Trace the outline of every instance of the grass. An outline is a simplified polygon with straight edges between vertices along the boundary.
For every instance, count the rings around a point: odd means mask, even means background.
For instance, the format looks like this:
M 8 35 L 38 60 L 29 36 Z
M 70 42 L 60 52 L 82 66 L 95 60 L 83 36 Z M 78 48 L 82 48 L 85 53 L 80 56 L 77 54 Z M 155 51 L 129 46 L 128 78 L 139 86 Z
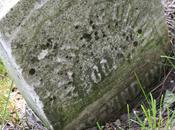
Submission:
M 143 105 L 141 105 L 141 111 L 144 115 L 144 120 L 141 118 L 136 114 L 135 113 L 136 120 L 131 119 L 131 117 L 129 117 L 129 121 L 130 123 L 133 122 L 139 125 L 141 130 L 162 130 L 160 129 L 166 130 L 170 130 L 168 129 L 172 130 L 172 125 L 173 119 L 175 115 L 175 110 L 171 116 L 170 115 L 170 111 L 169 107 L 166 108 L 167 112 L 167 119 L 165 120 L 162 116 L 162 105 L 158 110 L 156 100 L 153 98 L 151 94 L 150 95 L 150 99 L 151 97 L 150 101 L 151 103 L 149 107 L 151 108 L 148 108 Z
M 141 117 L 138 116 L 137 113 L 133 112 L 134 113 L 134 117 L 131 117 L 131 111 L 129 105 L 127 105 L 128 124 L 129 129 L 131 128 L 131 124 L 133 123 L 137 124 L 140 128 L 142 130 L 172 130 L 173 125 L 173 121 L 175 117 L 175 111 L 171 112 L 169 107 L 168 105 L 165 109 L 163 106 L 163 98 L 164 100 L 163 94 L 161 97 L 159 102 L 155 99 L 151 93 L 147 94 L 144 89 L 136 73 L 133 74 L 135 75 L 137 82 L 138 86 L 146 100 L 146 106 L 145 103 L 144 103 L 140 105 L 141 111 L 142 114 L 143 112 L 143 116 Z M 175 59 L 174 57 L 166 56 L 161 56 L 161 58 L 165 58 L 173 69 L 175 69 L 175 65 L 173 62 Z M 98 130 L 102 130 L 102 128 L 98 122 L 96 124 Z M 162 115 L 163 111 L 166 111 L 167 114 L 166 119 Z M 133 118 L 135 119 L 132 119 Z
M 160 129 L 164 124 L 163 125 L 163 120 L 161 112 L 159 112 L 158 108 L 157 110 L 157 105 L 156 101 L 152 96 L 152 94 L 150 94 L 150 108 L 148 108 L 143 105 L 141 105 L 141 109 L 143 114 L 144 114 L 144 120 L 138 119 L 140 120 L 138 120 L 142 130 L 151 129 L 151 130 Z M 137 115 L 137 119 L 139 118 Z
M 147 102 L 148 107 L 144 104 L 141 105 L 141 114 L 142 112 L 144 117 L 143 119 L 139 117 L 136 113 L 134 115 L 136 120 L 131 119 L 130 114 L 129 104 L 127 107 L 128 114 L 129 124 L 132 122 L 137 123 L 140 127 L 141 130 L 159 130 L 163 128 L 165 130 L 167 130 L 172 129 L 172 125 L 173 119 L 175 115 L 175 110 L 170 116 L 170 109 L 169 107 L 165 108 L 167 113 L 167 117 L 166 120 L 162 117 L 163 103 L 163 97 L 162 95 L 159 104 L 160 104 L 158 108 L 157 105 L 156 99 L 154 99 L 151 93 L 147 96 L 141 83 L 136 73 L 135 72 L 135 76 L 139 86 L 141 90 L 143 95 L 144 95 Z
M 99 122 L 96 123 L 98 130 L 102 130 L 102 128 L 99 123 Z

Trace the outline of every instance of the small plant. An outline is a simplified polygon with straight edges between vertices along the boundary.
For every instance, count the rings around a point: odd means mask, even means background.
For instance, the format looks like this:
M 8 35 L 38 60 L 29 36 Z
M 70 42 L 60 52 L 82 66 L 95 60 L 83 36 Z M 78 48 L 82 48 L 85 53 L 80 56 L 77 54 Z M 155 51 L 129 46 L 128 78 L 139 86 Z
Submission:
M 99 123 L 99 122 L 96 123 L 98 130 L 102 130 L 102 128 Z
M 167 116 L 166 120 L 162 118 L 163 104 L 163 96 L 161 96 L 160 103 L 159 107 L 157 107 L 157 103 L 155 99 L 153 97 L 151 93 L 147 96 L 141 83 L 136 73 L 135 72 L 135 76 L 139 86 L 142 92 L 145 97 L 148 107 L 144 104 L 141 105 L 141 111 L 143 114 L 143 119 L 138 116 L 137 113 L 134 112 L 135 120 L 131 119 L 130 114 L 130 112 L 129 105 L 127 105 L 128 116 L 129 122 L 128 121 L 129 125 L 130 128 L 130 123 L 133 122 L 139 125 L 141 129 L 142 130 L 160 130 L 163 126 L 164 128 L 164 130 L 168 130 L 173 126 L 171 126 L 173 118 L 174 118 L 175 112 L 172 112 L 174 113 L 170 115 L 170 111 L 169 107 L 166 108 Z
M 129 117 L 128 116 L 129 121 L 130 123 L 130 121 L 135 123 L 139 125 L 141 129 L 142 130 L 150 130 L 150 129 L 152 130 L 159 129 L 163 126 L 163 122 L 162 113 L 158 111 L 157 107 L 155 106 L 157 106 L 155 98 L 154 100 L 151 94 L 150 95 L 151 99 L 150 100 L 151 103 L 149 108 L 148 108 L 143 105 L 141 105 L 141 112 L 142 112 L 144 116 L 143 116 L 144 118 L 143 119 L 138 116 L 137 113 L 134 112 L 134 113 L 136 120 L 134 120 Z

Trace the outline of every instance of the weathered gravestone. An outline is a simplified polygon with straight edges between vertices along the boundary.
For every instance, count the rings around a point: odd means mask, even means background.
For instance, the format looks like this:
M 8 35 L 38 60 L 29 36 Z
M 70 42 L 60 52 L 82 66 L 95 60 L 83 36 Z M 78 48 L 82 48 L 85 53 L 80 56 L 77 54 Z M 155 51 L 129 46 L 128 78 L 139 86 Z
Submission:
M 24 97 L 31 107 L 50 129 L 61 130 L 83 130 L 92 126 L 98 121 L 107 121 L 115 118 L 128 100 L 132 100 L 139 92 L 133 72 L 136 72 L 144 85 L 148 86 L 155 81 L 156 77 L 161 73 L 160 56 L 164 54 L 168 49 L 168 40 L 166 22 L 164 18 L 163 10 L 161 5 L 160 0 L 47 0 L 20 0 L 7 14 L 0 22 L 0 56 Z

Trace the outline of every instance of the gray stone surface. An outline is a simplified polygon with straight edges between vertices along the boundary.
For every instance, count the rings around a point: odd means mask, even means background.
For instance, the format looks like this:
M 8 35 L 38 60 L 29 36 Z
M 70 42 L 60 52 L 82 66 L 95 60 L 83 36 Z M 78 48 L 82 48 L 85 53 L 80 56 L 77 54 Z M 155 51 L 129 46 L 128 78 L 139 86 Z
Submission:
M 128 100 L 132 100 L 137 95 L 139 91 L 133 72 L 136 72 L 145 86 L 149 86 L 156 78 L 159 71 L 161 74 L 160 55 L 168 50 L 168 42 L 167 29 L 162 7 L 159 0 L 66 0 L 20 0 L 0 22 L 0 51 L 0 57 L 4 62 L 8 69 L 10 74 L 14 79 L 23 95 L 31 107 L 47 125 L 56 130 L 82 130 L 91 127 L 98 121 L 103 121 L 111 120 L 116 117 Z

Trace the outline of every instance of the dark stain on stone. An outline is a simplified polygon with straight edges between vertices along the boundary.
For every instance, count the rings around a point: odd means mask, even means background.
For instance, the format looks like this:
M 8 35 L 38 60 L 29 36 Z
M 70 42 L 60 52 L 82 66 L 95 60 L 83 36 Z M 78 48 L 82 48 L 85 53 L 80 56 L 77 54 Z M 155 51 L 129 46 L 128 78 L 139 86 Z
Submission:
M 52 48 L 57 49 L 58 44 L 54 44 L 54 47 Z
M 95 40 L 99 40 L 99 37 L 97 36 L 95 36 Z
M 171 19 L 175 18 L 174 17 L 172 13 L 170 15 Z
M 120 47 L 124 50 L 128 49 L 127 48 L 127 47 L 128 46 L 124 45 Z
M 63 74 L 63 72 L 57 72 L 59 73 L 57 74 L 62 76 Z
M 36 69 L 32 68 L 29 70 L 29 74 L 32 75 L 34 75 L 36 71 L 34 70 Z
M 91 26 L 93 23 L 93 21 L 91 19 L 89 23 Z
M 125 56 L 121 53 L 117 53 L 117 58 L 120 59 L 124 57 Z
M 93 34 L 95 34 L 95 40 L 99 40 L 98 32 L 97 31 Z
M 86 47 L 85 43 L 84 45 L 83 43 L 82 48 Z
M 96 27 L 93 23 L 92 28 L 92 29 L 96 29 Z
M 138 29 L 137 33 L 138 31 L 138 34 L 140 34 L 142 33 L 142 29 Z
M 90 50 L 92 47 L 91 43 L 90 45 L 87 46 Z
M 94 34 L 97 36 L 98 34 L 97 30 Z
M 128 63 L 131 63 L 131 54 L 129 53 L 126 58 L 128 59 L 126 59 Z
M 138 41 L 134 41 L 133 44 L 134 47 L 138 46 Z
M 129 36 L 126 36 L 126 41 L 129 41 Z
M 31 60 L 32 63 L 38 62 L 38 61 L 37 57 L 32 57 Z
M 41 49 L 43 50 L 47 49 L 47 47 L 44 43 L 42 46 L 41 44 Z
M 77 25 L 76 24 L 75 29 L 79 29 L 79 26 Z
M 115 24 L 116 28 L 118 25 L 118 20 Z
M 41 82 L 43 82 L 43 79 L 40 79 Z
M 102 31 L 103 37 L 106 37 L 106 34 L 103 32 Z
M 71 81 L 66 84 L 69 85 L 73 83 Z
M 91 38 L 91 34 L 85 33 L 83 35 L 84 40 L 85 38 L 87 42 L 91 41 L 92 37 Z
M 52 96 L 50 99 L 50 101 L 52 101 L 56 100 L 56 96 Z
M 47 40 L 47 44 L 46 44 L 48 48 L 50 45 L 51 43 L 52 45 L 53 39 L 54 38 L 48 38 Z
M 132 34 L 130 34 L 130 40 L 133 41 L 134 39 Z

